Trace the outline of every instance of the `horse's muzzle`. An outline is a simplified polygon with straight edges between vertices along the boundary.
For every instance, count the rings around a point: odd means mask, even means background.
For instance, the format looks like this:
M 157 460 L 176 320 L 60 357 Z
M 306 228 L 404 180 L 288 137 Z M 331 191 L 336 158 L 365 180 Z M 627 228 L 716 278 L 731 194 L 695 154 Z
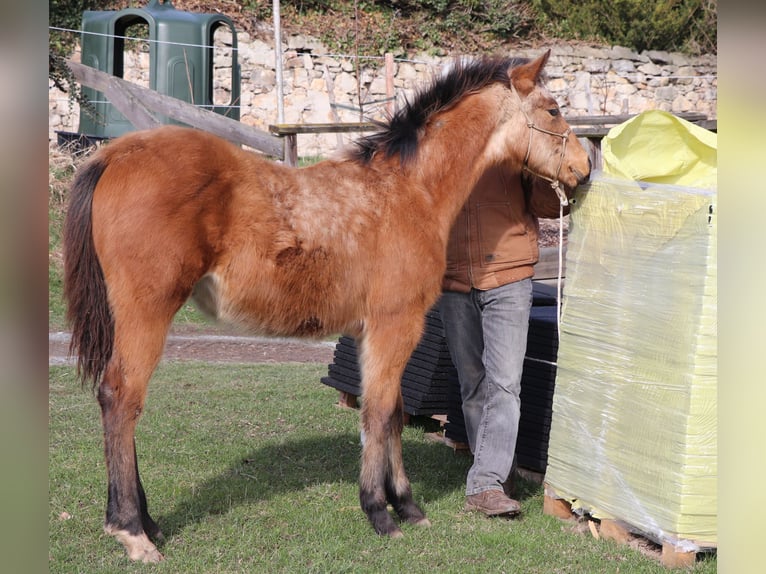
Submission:
M 577 179 L 578 185 L 582 185 L 588 182 L 590 178 L 590 175 L 592 166 L 590 158 L 588 160 L 588 171 L 586 174 L 582 174 L 580 171 L 573 167 L 572 166 L 571 170 L 573 174 Z

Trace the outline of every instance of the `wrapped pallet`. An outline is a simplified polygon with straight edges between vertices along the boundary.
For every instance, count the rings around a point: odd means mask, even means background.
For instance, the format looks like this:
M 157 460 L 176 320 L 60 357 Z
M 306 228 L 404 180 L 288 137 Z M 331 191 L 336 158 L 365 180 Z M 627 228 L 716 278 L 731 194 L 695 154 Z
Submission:
M 571 214 L 556 380 L 546 476 L 547 495 L 570 502 L 572 510 L 615 522 L 654 541 L 689 552 L 717 546 L 717 446 L 716 135 L 665 112 L 646 112 L 613 129 L 602 143 L 604 166 L 587 185 L 577 190 Z

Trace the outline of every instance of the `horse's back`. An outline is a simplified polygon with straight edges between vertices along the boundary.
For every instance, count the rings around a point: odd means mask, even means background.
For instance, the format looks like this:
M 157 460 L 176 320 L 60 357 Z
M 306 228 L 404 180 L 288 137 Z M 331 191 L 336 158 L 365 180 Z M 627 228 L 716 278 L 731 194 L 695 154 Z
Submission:
M 120 196 L 122 201 L 131 202 L 139 199 L 153 207 L 193 202 L 215 192 L 220 192 L 227 188 L 241 169 L 246 153 L 226 140 L 199 130 L 177 126 L 164 126 L 159 128 L 126 134 L 102 148 L 95 159 L 106 166 L 104 177 L 117 184 L 96 192 L 104 196 L 107 192 L 113 202 Z M 257 161 L 255 154 L 248 154 L 253 156 L 252 161 Z M 265 160 L 261 160 L 266 165 L 270 163 Z
M 169 126 L 151 130 L 131 133 L 108 144 L 92 159 L 104 169 L 93 194 L 92 215 L 94 244 L 110 290 L 110 298 L 115 306 L 140 296 L 155 301 L 171 301 L 168 308 L 179 306 L 191 292 L 192 287 L 208 270 L 225 247 L 234 208 L 231 199 L 235 193 L 245 152 L 224 140 L 190 128 Z
M 133 314 L 144 300 L 149 308 L 164 305 L 163 312 L 171 314 L 192 294 L 204 311 L 227 322 L 240 323 L 265 334 L 317 336 L 344 328 L 356 318 L 358 306 L 348 303 L 356 289 L 351 280 L 341 281 L 349 264 L 349 232 L 333 203 L 348 207 L 343 195 L 329 191 L 333 186 L 302 171 L 277 164 L 204 132 L 178 127 L 165 127 L 124 136 L 106 146 L 94 160 L 105 167 L 93 197 L 93 236 L 114 307 Z M 338 182 L 337 166 L 327 166 Z

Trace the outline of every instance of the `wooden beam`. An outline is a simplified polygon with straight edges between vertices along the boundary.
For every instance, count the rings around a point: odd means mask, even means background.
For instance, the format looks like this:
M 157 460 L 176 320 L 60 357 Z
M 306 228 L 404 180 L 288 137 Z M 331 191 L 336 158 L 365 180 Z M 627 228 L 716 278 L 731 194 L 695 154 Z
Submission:
M 629 531 L 620 523 L 613 519 L 607 519 L 605 518 L 600 520 L 600 536 L 607 540 L 613 540 L 622 544 L 629 544 L 633 537 Z
M 281 136 L 296 134 L 333 133 L 343 133 L 373 131 L 379 131 L 384 125 L 374 122 L 344 122 L 342 123 L 314 123 L 292 124 L 278 124 L 269 126 L 269 131 L 274 134 Z
M 565 116 L 565 120 L 572 126 L 581 125 L 597 126 L 610 124 L 615 125 L 623 123 L 635 117 L 638 114 L 619 114 L 617 115 L 592 115 L 570 116 Z M 676 116 L 691 122 L 707 120 L 707 115 L 697 112 L 682 112 L 676 113 L 670 112 Z
M 132 123 L 136 121 L 139 125 L 134 124 L 139 130 L 146 126 L 153 127 L 160 124 L 151 112 L 172 118 L 177 121 L 214 134 L 240 145 L 246 145 L 278 159 L 284 159 L 284 149 L 283 142 L 280 138 L 214 112 L 197 107 L 182 100 L 165 95 L 76 62 L 66 61 L 76 80 L 82 84 L 105 93 L 111 93 L 110 102 Z
M 140 95 L 137 96 L 128 86 L 120 85 L 116 82 L 117 78 L 113 77 L 109 80 L 107 87 L 103 92 L 106 97 L 133 125 L 137 129 L 148 129 L 158 127 L 162 124 L 141 101 Z
M 668 542 L 662 544 L 661 564 L 667 568 L 691 568 L 696 563 L 696 552 L 692 551 L 686 551 L 680 550 Z
M 543 513 L 552 516 L 565 520 L 571 520 L 575 518 L 571 510 L 571 505 L 567 502 L 561 499 L 558 499 L 551 496 L 545 495 L 543 507 Z
M 572 511 L 571 504 L 567 501 L 561 498 L 557 497 L 554 490 L 546 483 L 544 485 L 544 496 L 543 513 L 547 515 L 554 516 L 561 519 L 568 520 L 574 519 L 574 515 Z
M 608 134 L 609 130 L 613 127 L 633 118 L 638 114 L 622 114 L 618 115 L 598 115 L 576 116 L 565 116 L 565 119 L 572 128 L 573 132 L 579 137 L 585 137 L 594 141 L 599 140 Z M 705 114 L 697 112 L 681 112 L 677 113 L 671 112 L 675 116 L 700 126 L 711 131 L 717 131 L 717 119 L 709 120 Z
M 297 134 L 337 133 L 346 133 L 372 131 L 377 131 L 381 129 L 381 124 L 374 122 L 339 122 L 337 123 L 314 123 L 292 124 L 283 124 L 269 125 L 269 132 L 283 138 L 285 142 L 284 157 L 285 164 L 291 166 L 296 166 L 298 161 L 297 142 Z

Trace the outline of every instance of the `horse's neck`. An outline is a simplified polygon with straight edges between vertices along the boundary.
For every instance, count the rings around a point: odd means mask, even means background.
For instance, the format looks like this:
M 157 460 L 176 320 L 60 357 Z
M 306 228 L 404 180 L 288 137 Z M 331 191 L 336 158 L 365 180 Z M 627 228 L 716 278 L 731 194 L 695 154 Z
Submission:
M 441 119 L 433 121 L 425 139 L 421 144 L 423 154 L 416 169 L 418 181 L 430 193 L 434 210 L 433 216 L 440 218 L 445 236 L 457 215 L 484 171 L 492 165 L 501 162 L 503 143 L 499 141 L 497 131 L 505 112 L 497 97 L 491 93 L 491 88 L 484 94 L 477 94 L 467 97 Z

